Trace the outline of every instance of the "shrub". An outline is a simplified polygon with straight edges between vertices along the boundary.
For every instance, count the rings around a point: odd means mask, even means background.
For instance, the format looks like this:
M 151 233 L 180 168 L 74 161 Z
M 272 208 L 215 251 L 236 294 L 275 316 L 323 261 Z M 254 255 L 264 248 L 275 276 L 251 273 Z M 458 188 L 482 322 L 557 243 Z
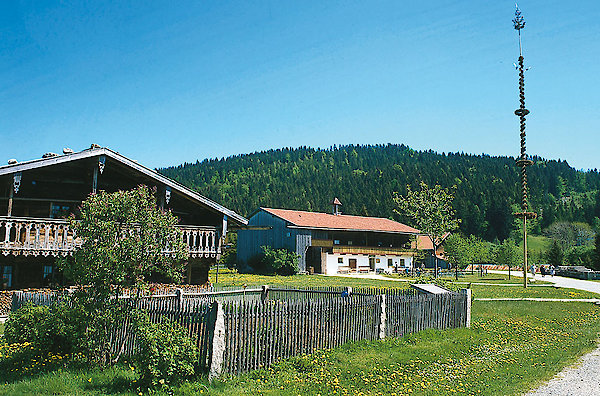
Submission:
M 258 274 L 269 275 L 292 275 L 298 273 L 298 261 L 299 257 L 297 254 L 286 249 L 274 249 L 268 246 L 262 246 L 263 253 L 253 256 L 249 261 L 249 266 L 253 268 L 254 272 Z
M 65 302 L 50 307 L 27 304 L 11 314 L 5 326 L 4 344 L 0 345 L 0 371 L 9 374 L 16 376 L 54 369 L 82 360 L 85 356 L 82 352 L 84 346 L 83 342 L 88 320 L 80 308 L 67 305 Z
M 26 343 L 30 345 L 34 353 L 39 354 L 54 353 L 69 354 L 81 351 L 81 341 L 84 337 L 87 322 L 84 311 L 79 306 L 69 306 L 65 302 L 51 306 L 35 306 L 31 304 L 27 304 L 11 314 L 5 326 L 5 339 L 8 344 L 21 344 Z
M 151 323 L 146 314 L 140 314 L 136 327 L 136 334 L 139 347 L 139 351 L 134 360 L 141 374 L 140 380 L 143 385 L 152 387 L 159 386 L 167 386 L 182 379 L 194 375 L 198 354 L 194 342 L 188 337 L 184 328 L 177 324 L 166 319 L 159 323 Z
M 51 315 L 50 307 L 46 306 L 35 306 L 31 304 L 27 304 L 16 311 L 10 314 L 9 320 L 5 323 L 4 335 L 5 339 L 8 344 L 14 344 L 31 343 L 39 339 L 40 334 L 45 331 L 44 326 Z

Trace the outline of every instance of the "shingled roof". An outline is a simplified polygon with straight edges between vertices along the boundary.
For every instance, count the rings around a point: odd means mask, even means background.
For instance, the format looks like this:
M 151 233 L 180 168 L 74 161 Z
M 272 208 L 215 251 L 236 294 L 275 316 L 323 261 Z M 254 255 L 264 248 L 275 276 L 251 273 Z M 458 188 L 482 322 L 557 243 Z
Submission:
M 365 231 L 389 233 L 420 234 L 419 230 L 398 222 L 384 218 L 369 217 L 346 215 L 336 215 L 324 213 L 282 209 L 266 208 L 262 207 L 261 209 L 290 223 L 294 226 L 300 228 L 319 229 L 353 231 Z
M 248 219 L 198 193 L 175 181 L 155 171 L 140 164 L 136 161 L 130 159 L 115 151 L 106 148 L 93 145 L 91 148 L 78 152 L 61 155 L 53 155 L 45 158 L 32 160 L 23 162 L 17 162 L 6 165 L 0 166 L 0 176 L 8 174 L 60 164 L 103 155 L 124 165 L 154 180 L 172 188 L 190 199 L 210 209 L 227 215 L 230 220 L 241 225 L 248 225 Z

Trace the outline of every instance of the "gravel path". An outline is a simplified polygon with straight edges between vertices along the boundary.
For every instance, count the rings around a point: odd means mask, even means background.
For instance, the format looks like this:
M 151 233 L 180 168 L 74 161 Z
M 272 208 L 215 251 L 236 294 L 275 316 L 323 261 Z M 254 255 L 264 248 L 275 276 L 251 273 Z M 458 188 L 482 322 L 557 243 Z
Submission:
M 585 355 L 575 364 L 565 369 L 546 384 L 533 391 L 526 394 L 528 396 L 596 396 L 600 395 L 600 347 L 592 352 Z

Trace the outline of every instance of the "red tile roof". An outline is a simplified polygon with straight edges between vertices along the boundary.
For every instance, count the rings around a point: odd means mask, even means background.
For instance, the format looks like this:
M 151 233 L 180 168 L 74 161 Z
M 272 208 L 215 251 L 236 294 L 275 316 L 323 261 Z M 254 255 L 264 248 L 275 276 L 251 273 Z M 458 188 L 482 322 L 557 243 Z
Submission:
M 421 235 L 417 237 L 417 248 L 420 250 L 433 250 L 433 244 L 430 239 L 429 236 L 423 235 Z M 450 234 L 449 232 L 442 236 L 441 240 L 442 244 L 445 240 Z M 438 243 L 438 253 L 440 252 L 442 247 L 440 243 Z
M 337 230 L 360 231 L 367 231 L 393 233 L 418 234 L 419 230 L 398 222 L 389 219 L 372 217 L 368 217 L 345 215 L 336 215 L 324 213 L 300 211 L 283 209 L 261 208 L 263 210 L 289 222 L 298 227 L 303 228 L 332 229 Z

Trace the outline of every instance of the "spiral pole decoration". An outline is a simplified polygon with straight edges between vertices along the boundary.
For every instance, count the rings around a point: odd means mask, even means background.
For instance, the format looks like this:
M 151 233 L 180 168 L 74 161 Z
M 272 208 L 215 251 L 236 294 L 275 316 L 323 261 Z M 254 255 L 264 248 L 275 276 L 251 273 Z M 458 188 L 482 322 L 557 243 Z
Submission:
M 519 117 L 520 125 L 520 155 L 515 164 L 520 168 L 521 182 L 521 207 L 522 211 L 514 214 L 517 218 L 522 218 L 523 224 L 523 251 L 524 255 L 523 268 L 523 277 L 524 287 L 527 288 L 527 271 L 528 267 L 527 258 L 527 219 L 532 219 L 536 217 L 536 213 L 528 211 L 527 167 L 534 163 L 527 158 L 526 149 L 526 117 L 530 112 L 525 106 L 524 74 L 525 70 L 524 65 L 524 58 L 522 52 L 521 36 L 520 32 L 525 26 L 525 21 L 517 5 L 515 13 L 515 17 L 512 21 L 516 30 L 518 31 L 519 41 L 519 55 L 517 68 L 519 73 L 519 100 L 520 106 L 514 113 Z

